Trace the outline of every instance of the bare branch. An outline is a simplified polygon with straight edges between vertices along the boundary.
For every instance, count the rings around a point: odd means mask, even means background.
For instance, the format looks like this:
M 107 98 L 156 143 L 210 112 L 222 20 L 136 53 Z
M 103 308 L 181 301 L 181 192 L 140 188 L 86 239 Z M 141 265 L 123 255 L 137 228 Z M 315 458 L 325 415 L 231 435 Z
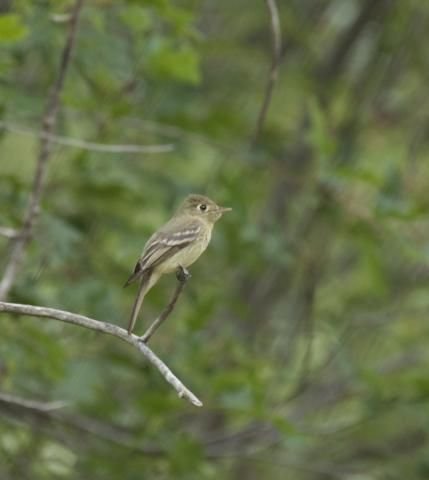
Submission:
M 199 407 L 203 405 L 201 401 L 188 389 L 184 385 L 171 371 L 163 361 L 146 345 L 141 341 L 140 337 L 133 334 L 129 335 L 126 330 L 116 325 L 109 323 L 100 321 L 81 315 L 62 310 L 45 307 L 4 302 L 0 301 L 0 312 L 33 316 L 53 319 L 79 326 L 116 337 L 132 345 L 136 348 L 157 368 L 167 381 L 176 391 L 180 397 L 184 397 L 194 405 Z
M 190 276 L 189 272 L 181 267 L 179 268 L 181 269 L 178 273 L 178 278 L 179 282 L 172 297 L 170 301 L 166 307 L 150 326 L 141 338 L 141 342 L 147 343 L 152 336 L 159 327 L 167 318 L 173 310 L 175 306 L 180 295 L 185 287 L 186 283 Z
M 31 238 L 31 233 L 36 222 L 39 212 L 41 199 L 46 181 L 47 170 L 47 166 L 51 151 L 52 142 L 49 137 L 54 132 L 57 121 L 57 116 L 60 104 L 60 96 L 63 88 L 66 75 L 70 62 L 71 54 L 74 46 L 80 13 L 84 0 L 76 0 L 71 14 L 69 30 L 65 45 L 62 54 L 57 78 L 49 95 L 45 112 L 42 119 L 42 129 L 43 135 L 40 142 L 40 148 L 37 160 L 32 190 L 25 215 L 23 225 L 20 233 L 12 242 L 12 249 L 0 286 L 0 300 L 7 298 L 9 292 L 12 287 L 25 254 L 25 249 Z
M 0 227 L 0 236 L 2 236 L 11 239 L 15 238 L 19 235 L 18 231 L 12 228 L 8 227 Z
M 256 143 L 261 133 L 271 100 L 274 87 L 278 77 L 278 71 L 281 58 L 282 39 L 281 36 L 281 27 L 279 17 L 279 13 L 276 0 L 265 0 L 266 5 L 270 16 L 270 24 L 272 39 L 272 61 L 263 101 L 258 117 L 253 142 Z
M 106 153 L 120 153 L 124 154 L 137 153 L 154 154 L 170 152 L 174 150 L 174 144 L 152 145 L 120 144 L 111 144 L 97 143 L 69 137 L 50 134 L 43 131 L 37 131 L 2 122 L 0 122 L 0 127 L 10 132 L 46 139 L 56 144 L 91 151 Z

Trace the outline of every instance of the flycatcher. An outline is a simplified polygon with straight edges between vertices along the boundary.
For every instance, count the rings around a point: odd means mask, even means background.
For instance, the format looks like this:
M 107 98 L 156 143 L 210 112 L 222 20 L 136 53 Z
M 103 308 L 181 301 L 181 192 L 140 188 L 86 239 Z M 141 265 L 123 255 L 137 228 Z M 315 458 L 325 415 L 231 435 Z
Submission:
M 126 282 L 125 287 L 140 278 L 140 284 L 138 293 L 133 306 L 127 332 L 131 334 L 134 328 L 144 297 L 155 284 L 163 274 L 175 272 L 180 268 L 185 269 L 196 261 L 206 249 L 211 239 L 213 226 L 221 217 L 224 213 L 231 210 L 231 208 L 220 207 L 215 202 L 204 196 L 195 194 L 188 195 L 172 218 L 149 238 L 138 261 L 132 274 Z

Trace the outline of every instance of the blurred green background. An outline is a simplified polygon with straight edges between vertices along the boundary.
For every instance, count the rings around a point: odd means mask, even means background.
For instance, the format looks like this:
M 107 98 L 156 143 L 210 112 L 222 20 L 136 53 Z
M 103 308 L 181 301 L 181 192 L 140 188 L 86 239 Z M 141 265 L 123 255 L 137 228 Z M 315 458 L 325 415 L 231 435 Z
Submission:
M 125 326 L 136 289 L 122 287 L 147 239 L 189 191 L 203 193 L 235 209 L 218 223 L 210 249 L 192 268 L 193 275 L 175 311 L 151 341 L 151 347 L 205 403 L 200 410 L 181 399 L 135 349 L 116 339 L 51 320 L 1 315 L 0 356 L 0 392 L 34 402 L 67 401 L 66 407 L 44 412 L 0 399 L 0 479 L 124 479 L 409 480 L 429 478 L 429 160 L 429 61 L 426 42 L 429 25 L 429 3 L 416 0 L 278 0 L 283 40 L 279 75 L 267 117 L 256 143 L 253 138 L 272 59 L 270 20 L 264 0 L 95 0 L 84 3 L 76 46 L 61 98 L 57 135 L 106 144 L 174 145 L 172 152 L 153 154 L 106 153 L 55 144 L 49 163 L 41 215 L 9 301 L 56 307 Z M 0 14 L 0 227 L 20 228 L 31 187 L 39 145 L 37 133 L 68 30 L 66 19 L 73 2 L 61 0 L 1 0 Z M 177 281 L 171 275 L 149 294 L 136 333 L 140 333 L 165 305 Z M 8 263 L 9 240 L 0 236 L 1 265 Z

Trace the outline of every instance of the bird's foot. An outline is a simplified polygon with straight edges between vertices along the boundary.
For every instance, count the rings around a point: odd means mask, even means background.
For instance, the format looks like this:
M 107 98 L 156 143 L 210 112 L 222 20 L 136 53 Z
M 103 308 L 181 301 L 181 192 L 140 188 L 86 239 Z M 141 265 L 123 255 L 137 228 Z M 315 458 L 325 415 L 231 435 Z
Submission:
M 184 283 L 190 278 L 191 278 L 191 274 L 185 267 L 179 266 L 176 272 L 176 278 L 177 278 L 179 282 Z

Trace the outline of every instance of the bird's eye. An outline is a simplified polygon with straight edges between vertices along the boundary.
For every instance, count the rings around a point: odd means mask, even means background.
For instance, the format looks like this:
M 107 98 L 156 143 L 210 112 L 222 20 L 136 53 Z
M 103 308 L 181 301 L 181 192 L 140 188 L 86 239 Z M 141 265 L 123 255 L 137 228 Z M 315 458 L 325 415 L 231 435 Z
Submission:
M 207 210 L 207 205 L 205 204 L 201 204 L 198 206 L 199 210 L 203 212 Z

